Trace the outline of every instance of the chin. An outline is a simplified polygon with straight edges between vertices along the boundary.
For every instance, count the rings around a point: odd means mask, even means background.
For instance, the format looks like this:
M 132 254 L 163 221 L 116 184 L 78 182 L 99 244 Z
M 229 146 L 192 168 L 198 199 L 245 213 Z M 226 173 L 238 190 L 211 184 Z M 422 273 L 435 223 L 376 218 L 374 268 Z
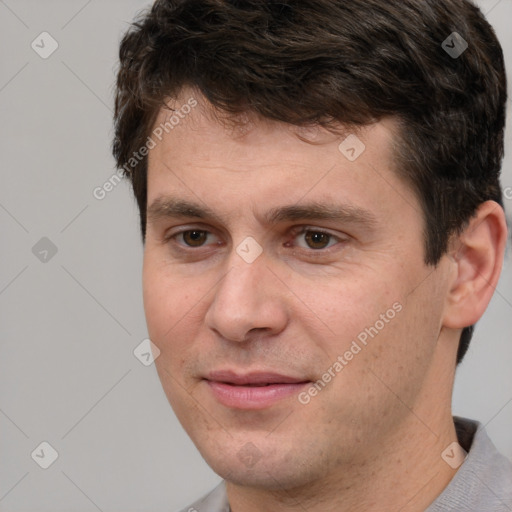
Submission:
M 231 466 L 224 461 L 217 466 L 214 464 L 209 464 L 214 472 L 227 481 L 238 486 L 247 487 L 272 491 L 279 491 L 291 489 L 304 485 L 308 482 L 304 477 L 296 473 L 290 474 L 284 469 L 288 470 L 291 468 L 282 468 L 274 466 L 268 468 L 262 467 L 247 468 L 235 463 Z
M 280 451 L 285 447 L 269 446 L 259 449 L 250 441 L 245 442 L 240 449 L 233 448 L 238 444 L 232 440 L 231 445 L 214 453 L 209 449 L 200 449 L 200 453 L 214 472 L 227 481 L 240 486 L 258 488 L 274 491 L 297 488 L 308 484 L 322 475 L 315 475 L 311 463 L 306 466 L 305 461 L 296 456 L 301 452 L 294 447 L 288 451 Z

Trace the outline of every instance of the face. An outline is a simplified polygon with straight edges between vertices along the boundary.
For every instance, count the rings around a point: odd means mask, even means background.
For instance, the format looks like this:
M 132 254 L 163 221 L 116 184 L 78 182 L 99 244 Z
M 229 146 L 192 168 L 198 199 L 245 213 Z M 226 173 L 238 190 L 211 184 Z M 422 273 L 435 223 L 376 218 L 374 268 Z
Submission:
M 161 352 L 155 362 L 165 393 L 183 427 L 213 470 L 234 483 L 270 488 L 299 486 L 321 479 L 343 467 L 367 462 L 412 414 L 408 411 L 422 398 L 439 334 L 445 290 L 442 263 L 436 270 L 424 265 L 423 220 L 419 203 L 410 188 L 395 175 L 392 151 L 396 125 L 388 119 L 366 128 L 339 147 L 349 133 L 339 137 L 321 129 L 302 130 L 282 123 L 254 120 L 238 131 L 219 123 L 196 95 L 197 107 L 183 109 L 193 92 L 184 91 L 175 106 L 183 115 L 150 152 L 148 174 L 148 218 L 143 271 L 144 304 L 150 338 Z M 161 111 L 156 126 L 169 120 L 169 111 Z

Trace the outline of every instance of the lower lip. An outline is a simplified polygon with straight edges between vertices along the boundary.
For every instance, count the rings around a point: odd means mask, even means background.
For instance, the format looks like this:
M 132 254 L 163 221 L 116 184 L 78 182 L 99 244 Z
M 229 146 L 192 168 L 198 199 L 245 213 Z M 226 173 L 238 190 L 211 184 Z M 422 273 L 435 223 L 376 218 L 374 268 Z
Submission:
M 213 381 L 207 381 L 207 383 L 218 401 L 222 404 L 228 407 L 242 409 L 264 409 L 280 401 L 293 395 L 298 395 L 303 388 L 308 385 L 308 382 L 287 384 L 279 383 L 266 386 L 239 386 Z

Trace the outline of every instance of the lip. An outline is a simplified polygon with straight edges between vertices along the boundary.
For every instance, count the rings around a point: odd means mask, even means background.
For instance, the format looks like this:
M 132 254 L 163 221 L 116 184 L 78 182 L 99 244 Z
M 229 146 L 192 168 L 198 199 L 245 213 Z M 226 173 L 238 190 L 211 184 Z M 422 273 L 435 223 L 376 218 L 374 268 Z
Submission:
M 238 409 L 264 409 L 293 395 L 297 395 L 304 386 L 310 384 L 310 380 L 280 374 L 272 372 L 253 372 L 242 374 L 227 370 L 210 372 L 205 380 L 216 400 L 225 406 Z

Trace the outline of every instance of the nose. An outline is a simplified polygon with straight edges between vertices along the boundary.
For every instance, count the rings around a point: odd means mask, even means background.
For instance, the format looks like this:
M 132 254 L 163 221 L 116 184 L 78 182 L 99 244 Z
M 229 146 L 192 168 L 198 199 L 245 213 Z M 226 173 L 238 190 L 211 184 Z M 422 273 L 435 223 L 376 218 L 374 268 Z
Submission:
M 230 261 L 230 269 L 218 284 L 211 304 L 207 311 L 205 318 L 206 325 L 224 339 L 229 341 L 242 343 L 261 335 L 270 336 L 278 334 L 285 328 L 288 321 L 287 297 L 291 294 L 283 282 L 276 276 L 278 270 L 272 270 L 268 261 L 263 254 L 251 263 L 244 262 L 235 251 Z

